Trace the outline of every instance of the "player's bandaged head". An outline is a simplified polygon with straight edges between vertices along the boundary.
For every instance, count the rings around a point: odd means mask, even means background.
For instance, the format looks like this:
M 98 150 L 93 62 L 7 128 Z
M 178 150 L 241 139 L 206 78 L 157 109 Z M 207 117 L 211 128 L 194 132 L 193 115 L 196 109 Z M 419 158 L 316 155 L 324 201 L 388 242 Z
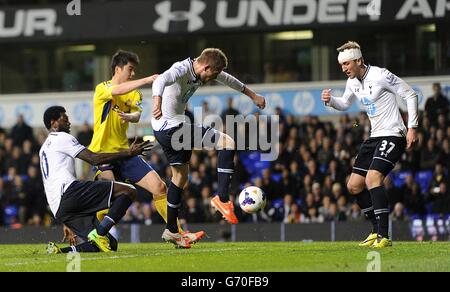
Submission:
M 354 60 L 358 60 L 358 59 L 362 58 L 362 53 L 359 44 L 355 42 L 350 41 L 345 44 L 339 48 L 337 49 L 339 53 L 338 57 L 338 61 L 340 64 Z

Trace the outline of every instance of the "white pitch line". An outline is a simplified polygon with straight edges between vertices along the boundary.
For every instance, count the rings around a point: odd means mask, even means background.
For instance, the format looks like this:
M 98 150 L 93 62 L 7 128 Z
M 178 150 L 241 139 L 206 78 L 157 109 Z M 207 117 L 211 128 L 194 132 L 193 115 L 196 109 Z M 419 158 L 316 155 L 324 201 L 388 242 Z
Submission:
M 143 257 L 162 256 L 160 255 L 169 256 L 175 256 L 180 254 L 169 253 L 165 252 L 159 252 L 161 253 L 146 254 L 124 255 L 123 256 L 119 255 L 115 255 L 107 257 L 91 257 L 85 258 L 81 257 L 81 261 L 93 261 L 102 260 L 121 259 L 128 258 Z M 60 263 L 64 259 L 61 258 L 53 260 L 41 260 L 30 262 L 31 261 L 22 262 L 18 262 L 4 263 L 1 265 L 8 266 L 13 266 L 30 265 L 43 264 Z M 219 252 L 228 251 L 245 250 L 251 248 L 245 248 L 239 247 L 241 248 L 225 248 L 221 249 L 219 248 L 209 249 L 189 250 L 189 254 L 203 253 L 210 252 Z

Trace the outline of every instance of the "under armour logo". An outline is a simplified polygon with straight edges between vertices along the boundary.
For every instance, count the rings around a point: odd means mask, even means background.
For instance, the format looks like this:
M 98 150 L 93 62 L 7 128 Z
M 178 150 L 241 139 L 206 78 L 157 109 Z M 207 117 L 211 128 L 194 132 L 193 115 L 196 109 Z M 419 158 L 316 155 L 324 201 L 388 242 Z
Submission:
M 171 5 L 172 5 L 171 1 L 164 1 L 156 5 L 155 8 L 156 11 L 160 17 L 156 20 L 153 26 L 155 30 L 160 32 L 165 33 L 169 32 L 169 26 L 171 21 L 187 21 L 188 23 L 187 28 L 188 32 L 196 31 L 204 26 L 204 22 L 200 15 L 204 10 L 206 8 L 206 4 L 204 2 L 197 0 L 191 0 L 190 7 L 189 11 L 171 11 Z
M 388 155 L 389 154 L 385 152 L 381 152 L 381 154 L 379 155 L 387 157 Z

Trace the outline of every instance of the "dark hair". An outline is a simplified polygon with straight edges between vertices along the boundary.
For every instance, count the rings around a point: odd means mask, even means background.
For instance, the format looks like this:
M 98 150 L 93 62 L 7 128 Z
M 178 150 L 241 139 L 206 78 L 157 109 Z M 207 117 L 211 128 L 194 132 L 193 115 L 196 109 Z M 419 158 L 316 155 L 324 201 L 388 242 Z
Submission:
M 121 68 L 130 62 L 136 65 L 139 64 L 139 58 L 137 54 L 136 53 L 127 51 L 119 50 L 113 56 L 111 62 L 111 70 L 113 76 L 115 72 L 115 67 L 117 66 Z
M 51 121 L 53 121 L 58 120 L 61 116 L 61 114 L 66 112 L 65 108 L 61 106 L 51 106 L 45 111 L 43 119 L 46 127 L 49 130 L 51 126 Z

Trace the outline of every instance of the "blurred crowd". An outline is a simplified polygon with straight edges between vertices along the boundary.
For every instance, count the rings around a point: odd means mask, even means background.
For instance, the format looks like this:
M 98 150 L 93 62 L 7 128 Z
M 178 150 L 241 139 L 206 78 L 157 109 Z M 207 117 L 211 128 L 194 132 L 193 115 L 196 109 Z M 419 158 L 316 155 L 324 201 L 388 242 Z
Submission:
M 282 109 L 276 108 L 280 123 L 279 158 L 256 171 L 247 167 L 248 151 L 239 151 L 235 158 L 236 171 L 229 192 L 236 203 L 235 210 L 241 222 L 270 222 L 303 223 L 338 221 L 360 221 L 365 219 L 354 200 L 347 192 L 346 185 L 354 159 L 362 142 L 369 137 L 370 123 L 365 112 L 353 117 L 343 113 L 336 124 L 313 116 L 300 117 L 284 114 Z M 448 98 L 442 94 L 439 84 L 433 84 L 434 94 L 427 100 L 425 109 L 420 115 L 419 139 L 416 145 L 405 153 L 391 174 L 384 182 L 389 194 L 392 220 L 406 220 L 430 214 L 443 218 L 450 213 L 449 177 L 450 151 L 450 123 Z M 52 225 L 53 221 L 47 205 L 40 174 L 38 151 L 46 136 L 45 131 L 33 136 L 33 131 L 20 116 L 17 123 L 9 132 L 0 128 L 0 225 L 15 227 L 26 225 Z M 184 192 L 184 201 L 181 214 L 182 220 L 187 223 L 220 222 L 222 218 L 210 206 L 210 198 L 217 190 L 217 156 L 215 151 L 194 151 L 191 160 L 191 169 L 188 185 Z M 130 208 L 122 221 L 150 224 L 163 222 L 152 203 L 151 195 L 139 188 L 138 200 Z M 237 198 L 241 190 L 250 184 L 260 187 L 267 195 L 268 203 L 264 211 L 253 215 L 244 214 L 238 206 Z M 147 160 L 166 182 L 170 183 L 171 171 L 160 148 L 156 147 Z M 92 136 L 92 130 L 86 123 L 76 135 L 82 145 L 88 145 Z M 222 116 L 240 114 L 230 99 Z M 260 122 L 258 127 L 269 127 Z M 187 116 L 194 117 L 189 111 Z

